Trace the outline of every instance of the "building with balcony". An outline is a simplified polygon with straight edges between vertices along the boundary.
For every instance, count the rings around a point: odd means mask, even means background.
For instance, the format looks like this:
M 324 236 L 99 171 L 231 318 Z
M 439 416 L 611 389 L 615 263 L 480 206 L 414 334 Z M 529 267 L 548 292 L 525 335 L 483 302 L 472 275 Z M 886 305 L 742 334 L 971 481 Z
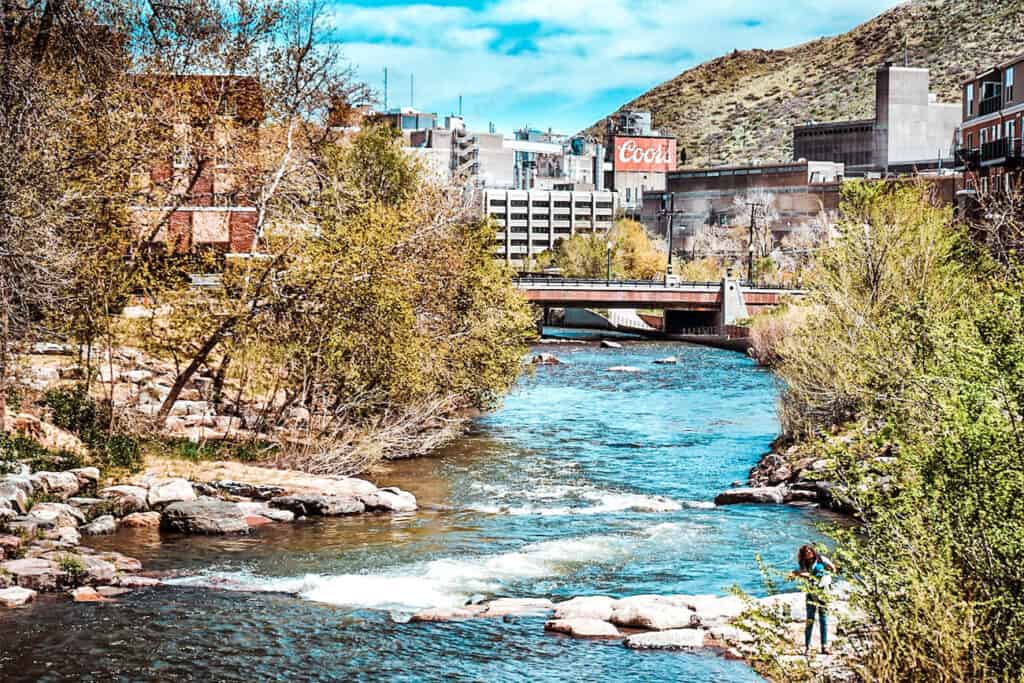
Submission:
M 605 233 L 612 228 L 617 210 L 617 193 L 607 191 L 488 190 L 483 191 L 483 210 L 495 227 L 495 256 L 519 267 L 526 267 L 543 252 L 554 249 L 559 241 L 575 234 Z
M 1024 160 L 1022 141 L 1024 127 L 1024 53 L 1010 60 L 992 67 L 963 82 L 962 124 L 958 133 L 959 148 L 958 159 L 963 168 L 965 179 L 965 194 L 986 194 L 994 190 L 1007 190 L 1020 186 Z
M 876 102 L 874 118 L 828 123 L 815 123 L 795 127 L 793 131 L 793 158 L 840 163 L 846 167 L 846 175 L 853 177 L 871 174 L 896 174 L 954 167 L 955 132 L 961 117 L 959 105 L 939 103 L 936 96 L 929 92 L 930 78 L 928 69 L 900 67 L 887 63 L 876 71 Z

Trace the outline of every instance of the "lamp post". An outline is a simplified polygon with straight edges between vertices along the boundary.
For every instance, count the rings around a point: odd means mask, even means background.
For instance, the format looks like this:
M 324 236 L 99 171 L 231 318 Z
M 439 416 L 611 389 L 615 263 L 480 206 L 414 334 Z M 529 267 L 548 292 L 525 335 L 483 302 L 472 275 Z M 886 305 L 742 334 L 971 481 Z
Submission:
M 611 275 L 612 265 L 612 254 L 613 244 L 609 239 L 606 244 L 607 263 L 607 267 L 606 284 L 610 286 Z

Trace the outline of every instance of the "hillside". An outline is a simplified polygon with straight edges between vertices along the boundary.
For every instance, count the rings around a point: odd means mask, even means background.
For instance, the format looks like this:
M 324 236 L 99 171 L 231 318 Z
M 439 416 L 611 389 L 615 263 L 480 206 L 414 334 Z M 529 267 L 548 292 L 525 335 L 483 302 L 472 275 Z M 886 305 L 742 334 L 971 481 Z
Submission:
M 737 51 L 691 69 L 645 93 L 621 108 L 651 110 L 656 127 L 677 137 L 681 148 L 687 151 L 689 165 L 707 165 L 710 151 L 715 163 L 784 160 L 792 156 L 791 127 L 814 120 L 819 122 L 874 117 L 874 69 L 886 60 L 903 62 L 905 38 L 910 65 L 931 68 L 932 88 L 943 102 L 960 101 L 959 82 L 974 72 L 1024 51 L 1024 2 L 1020 0 L 914 0 L 886 12 L 846 33 L 782 50 Z M 605 125 L 603 119 L 586 132 L 602 138 Z

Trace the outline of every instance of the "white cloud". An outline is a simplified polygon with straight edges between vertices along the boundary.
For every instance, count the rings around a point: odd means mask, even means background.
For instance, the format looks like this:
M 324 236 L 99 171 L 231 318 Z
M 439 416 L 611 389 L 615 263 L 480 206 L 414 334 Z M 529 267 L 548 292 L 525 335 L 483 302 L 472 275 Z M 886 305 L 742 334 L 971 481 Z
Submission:
M 668 0 L 495 0 L 482 9 L 424 3 L 365 7 L 346 2 L 332 6 L 330 20 L 335 36 L 344 43 L 345 52 L 371 84 L 378 87 L 383 66 L 389 67 L 397 83 L 415 72 L 417 87 L 416 105 L 448 113 L 460 94 L 466 96 L 471 118 L 476 106 L 483 119 L 469 122 L 482 128 L 487 120 L 496 119 L 507 131 L 532 106 L 537 112 L 531 123 L 548 124 L 539 119 L 611 90 L 639 93 L 697 63 L 735 49 L 784 47 L 845 30 L 895 4 L 899 0 L 793 0 L 766 4 L 763 0 L 725 0 L 715 3 Z M 577 114 L 575 120 L 554 120 L 549 123 L 569 131 L 588 124 L 608 111 Z M 408 102 L 407 88 L 398 88 L 392 93 L 391 104 Z M 523 27 L 540 26 L 540 30 L 524 32 Z M 544 107 L 523 104 L 545 101 Z

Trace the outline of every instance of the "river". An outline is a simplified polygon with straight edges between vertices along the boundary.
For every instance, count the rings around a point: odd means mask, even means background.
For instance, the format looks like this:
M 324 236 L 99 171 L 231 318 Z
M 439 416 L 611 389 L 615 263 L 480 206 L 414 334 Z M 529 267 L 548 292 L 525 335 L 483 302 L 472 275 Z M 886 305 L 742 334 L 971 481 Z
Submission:
M 713 495 L 746 475 L 777 433 L 774 379 L 740 354 L 683 345 L 642 344 L 615 351 L 586 346 L 547 347 L 567 364 L 541 367 L 523 377 L 499 410 L 477 421 L 473 433 L 435 457 L 392 464 L 374 478 L 415 492 L 424 509 L 414 514 L 352 518 L 261 527 L 250 536 L 229 538 L 165 538 L 150 530 L 123 530 L 113 537 L 89 541 L 94 547 L 115 548 L 142 560 L 147 569 L 184 571 L 174 585 L 136 592 L 105 604 L 75 604 L 60 598 L 41 599 L 27 609 L 0 613 L 0 676 L 1 680 L 395 681 L 759 681 L 744 664 L 709 653 L 633 652 L 616 642 L 575 640 L 543 633 L 543 618 L 473 621 L 435 625 L 403 623 L 417 608 L 459 604 L 478 596 L 565 598 L 590 594 L 722 593 L 734 584 L 754 593 L 764 593 L 755 555 L 777 565 L 788 565 L 796 547 L 817 535 L 811 510 L 777 506 L 713 507 Z M 609 366 L 640 367 L 636 374 L 610 373 Z M 653 365 L 655 358 L 679 356 L 679 365 Z

